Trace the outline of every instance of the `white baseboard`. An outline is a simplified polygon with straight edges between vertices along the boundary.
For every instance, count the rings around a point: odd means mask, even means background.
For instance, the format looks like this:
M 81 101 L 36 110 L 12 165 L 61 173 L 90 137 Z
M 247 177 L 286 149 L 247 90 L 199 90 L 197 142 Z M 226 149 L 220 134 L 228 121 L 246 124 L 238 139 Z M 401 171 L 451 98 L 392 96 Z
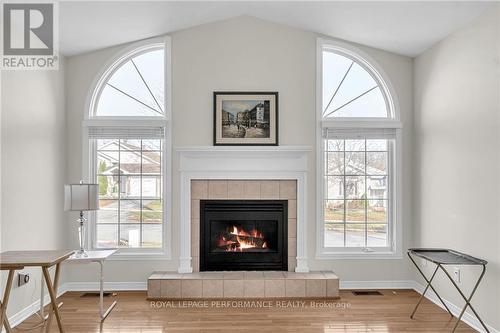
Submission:
M 414 281 L 410 280 L 385 281 L 344 281 L 340 280 L 340 289 L 414 289 Z
M 147 282 L 104 282 L 104 290 L 109 291 L 143 291 L 147 290 Z M 69 282 L 65 284 L 67 291 L 98 291 L 100 290 L 98 282 Z
M 69 291 L 99 291 L 99 282 L 71 282 L 60 285 L 58 289 L 58 297 Z M 147 282 L 104 282 L 104 290 L 117 291 L 133 291 L 138 290 L 143 291 L 147 290 Z M 13 328 L 18 325 L 35 313 L 40 310 L 40 300 L 37 300 L 9 318 L 9 322 Z M 50 296 L 46 292 L 44 299 L 44 305 L 48 305 L 50 302 Z
M 395 281 L 340 281 L 340 289 L 412 289 L 421 294 L 424 290 L 424 286 L 412 280 L 399 280 Z M 104 289 L 114 291 L 142 291 L 147 290 L 147 282 L 104 282 Z M 71 291 L 99 291 L 99 282 L 69 282 L 60 286 L 58 292 L 58 297 L 66 292 Z M 40 305 L 38 300 L 9 318 L 10 322 L 13 328 L 39 310 Z M 466 312 L 461 320 L 479 332 L 485 332 L 481 325 L 474 315 Z M 432 290 L 429 290 L 425 296 L 429 300 L 442 308 L 444 308 Z M 456 318 L 459 315 L 461 308 L 445 299 L 443 299 Z M 490 333 L 500 333 L 500 331 L 487 324 Z M 49 304 L 50 300 L 48 295 L 45 295 L 44 305 Z
M 8 318 L 12 328 L 18 325 L 29 317 L 35 313 L 40 310 L 40 300 L 37 300 L 12 316 Z M 58 288 L 58 297 L 62 295 L 68 291 L 66 285 L 64 284 Z M 47 292 L 44 297 L 44 306 L 50 304 L 50 297 Z
M 479 332 L 483 333 L 486 332 L 480 323 L 474 315 L 474 314 L 469 312 L 470 310 L 464 313 L 462 320 L 464 322 Z M 446 310 L 439 300 L 435 293 L 430 289 L 425 294 L 426 298 L 446 311 Z M 462 308 L 443 298 L 443 300 L 454 316 L 458 317 L 462 309 Z M 417 282 L 413 282 L 414 284 L 413 289 L 420 294 L 422 294 L 425 288 L 424 286 Z M 489 325 L 485 323 L 491 333 L 500 333 L 500 331 Z

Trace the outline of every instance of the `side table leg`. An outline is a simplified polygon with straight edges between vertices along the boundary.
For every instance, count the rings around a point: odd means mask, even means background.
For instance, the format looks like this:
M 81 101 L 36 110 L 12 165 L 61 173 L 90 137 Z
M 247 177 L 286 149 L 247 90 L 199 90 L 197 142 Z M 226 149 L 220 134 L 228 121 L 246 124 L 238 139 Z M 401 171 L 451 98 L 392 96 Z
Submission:
M 57 303 L 57 295 L 50 278 L 50 275 L 47 267 L 42 267 L 43 274 L 46 282 L 48 291 L 51 299 L 52 311 L 54 312 L 60 333 L 64 333 L 64 329 L 62 324 Z M 56 264 L 56 273 L 54 281 L 54 284 L 57 288 L 59 275 L 60 263 Z M 47 325 L 47 329 L 51 328 Z
M 115 306 L 117 302 L 113 300 L 113 302 L 108 309 L 104 312 L 104 298 L 103 300 L 104 294 L 104 270 L 103 263 L 102 261 L 98 261 L 98 262 L 100 266 L 100 305 L 99 303 L 100 309 L 100 314 L 101 322 L 104 321 L 109 314 L 113 309 Z
M 0 328 L 4 326 L 6 327 L 7 332 L 11 333 L 11 328 L 7 318 L 6 315 L 6 311 L 8 303 L 14 275 L 15 270 L 9 270 L 7 281 L 4 294 L 3 300 L 0 304 L 0 324 L 1 322 Z

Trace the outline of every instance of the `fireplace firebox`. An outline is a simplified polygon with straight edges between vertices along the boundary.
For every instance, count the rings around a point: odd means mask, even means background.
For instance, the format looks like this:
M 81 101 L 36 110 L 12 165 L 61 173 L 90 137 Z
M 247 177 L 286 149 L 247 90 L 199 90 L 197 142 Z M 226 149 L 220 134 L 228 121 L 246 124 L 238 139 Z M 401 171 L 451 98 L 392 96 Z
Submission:
M 200 271 L 237 270 L 287 270 L 287 200 L 200 200 Z

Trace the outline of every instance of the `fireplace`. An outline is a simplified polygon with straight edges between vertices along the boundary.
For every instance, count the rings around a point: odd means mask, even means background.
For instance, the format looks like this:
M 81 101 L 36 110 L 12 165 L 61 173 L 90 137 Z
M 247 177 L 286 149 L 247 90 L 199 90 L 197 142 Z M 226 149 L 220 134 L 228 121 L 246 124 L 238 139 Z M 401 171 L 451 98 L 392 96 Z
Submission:
M 287 200 L 200 200 L 200 271 L 243 270 L 287 270 Z

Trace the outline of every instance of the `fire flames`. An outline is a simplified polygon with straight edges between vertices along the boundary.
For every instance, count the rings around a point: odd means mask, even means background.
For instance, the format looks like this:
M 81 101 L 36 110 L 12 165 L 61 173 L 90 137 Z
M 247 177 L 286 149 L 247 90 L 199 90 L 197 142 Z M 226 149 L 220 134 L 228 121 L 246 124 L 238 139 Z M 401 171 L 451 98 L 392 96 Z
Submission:
M 227 252 L 240 252 L 257 249 L 262 250 L 266 250 L 267 246 L 266 242 L 262 233 L 254 228 L 249 232 L 235 226 L 232 226 L 232 228 L 229 228 L 227 232 L 221 235 L 217 242 L 217 246 Z

